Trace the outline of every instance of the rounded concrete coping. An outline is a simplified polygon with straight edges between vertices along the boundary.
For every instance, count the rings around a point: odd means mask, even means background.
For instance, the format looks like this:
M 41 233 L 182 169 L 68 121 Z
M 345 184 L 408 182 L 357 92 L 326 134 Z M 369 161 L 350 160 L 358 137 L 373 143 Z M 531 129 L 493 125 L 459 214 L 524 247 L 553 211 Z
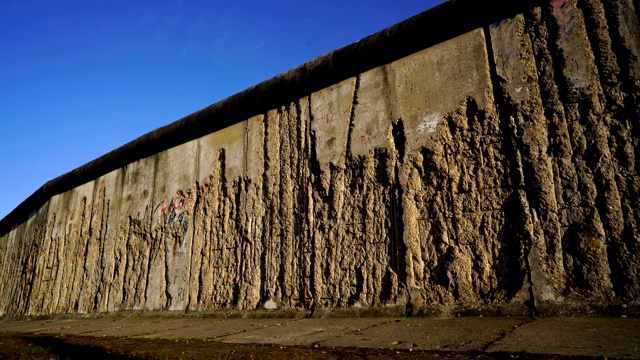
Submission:
M 47 182 L 0 221 L 0 236 L 7 233 L 31 216 L 53 196 L 65 192 L 133 162 L 224 128 L 251 117 L 297 100 L 314 92 L 371 69 L 383 65 L 467 32 L 496 22 L 550 2 L 542 0 L 451 0 L 347 46 L 330 52 L 218 102 L 176 121 L 146 134 L 92 161 L 54 179 Z

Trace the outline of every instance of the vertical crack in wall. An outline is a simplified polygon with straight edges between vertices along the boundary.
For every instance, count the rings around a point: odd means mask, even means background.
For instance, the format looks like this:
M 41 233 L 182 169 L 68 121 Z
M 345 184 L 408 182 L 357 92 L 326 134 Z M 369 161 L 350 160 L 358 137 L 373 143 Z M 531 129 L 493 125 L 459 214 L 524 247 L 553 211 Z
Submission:
M 189 268 L 188 272 L 189 276 L 188 280 L 189 290 L 186 297 L 185 310 L 188 312 L 191 308 L 192 295 L 198 293 L 198 291 L 191 288 L 194 284 L 194 272 L 193 262 L 197 259 L 196 246 L 196 239 L 195 235 L 198 227 L 198 210 L 200 207 L 201 195 L 199 182 L 196 180 L 194 189 L 195 197 L 195 201 L 192 208 L 192 213 L 190 217 L 192 222 L 191 227 L 192 236 L 191 253 L 189 261 Z M 198 144 L 196 151 L 197 156 L 196 160 L 196 164 L 199 164 L 199 153 L 200 149 Z M 197 284 L 198 290 L 202 287 L 201 280 Z M 201 279 L 198 273 L 195 277 Z M 197 167 L 195 173 L 198 174 L 198 170 Z M 145 293 L 146 295 L 146 288 Z
M 311 235 L 309 191 L 311 180 L 309 172 L 310 162 L 310 133 L 309 113 L 302 114 L 306 111 L 310 111 L 308 106 L 303 105 L 305 101 L 309 103 L 309 97 L 301 99 L 295 103 L 296 115 L 298 120 L 297 135 L 302 143 L 300 165 L 297 172 L 298 176 L 300 189 L 298 195 L 297 224 L 299 240 L 297 252 L 298 252 L 298 267 L 299 291 L 297 300 L 303 308 L 308 308 L 312 299 L 311 290 L 312 286 L 311 281 L 311 273 L 313 261 L 312 252 L 310 249 Z
M 404 258 L 405 253 L 402 249 L 404 229 L 402 206 L 402 200 L 403 196 L 401 183 L 399 177 L 400 169 L 403 163 L 405 152 L 406 139 L 402 119 L 396 119 L 392 124 L 392 130 L 393 147 L 395 151 L 393 177 L 391 195 L 391 207 L 392 211 L 391 218 L 391 228 L 392 234 L 389 245 L 388 253 L 390 257 L 390 268 L 398 278 L 398 284 L 406 284 L 406 279 L 405 262 L 400 260 Z
M 103 194 L 103 199 L 99 207 L 100 218 L 99 245 L 98 251 L 96 256 L 98 257 L 96 267 L 96 279 L 92 280 L 97 282 L 95 286 L 95 292 L 93 298 L 93 305 L 90 312 L 99 312 L 101 308 L 101 301 L 104 294 L 100 292 L 106 280 L 104 277 L 105 263 L 105 245 L 107 234 L 107 225 L 109 214 L 110 199 L 107 198 L 106 188 L 104 184 L 100 187 Z
M 308 148 L 308 159 L 309 173 L 308 178 L 309 198 L 309 212 L 313 211 L 315 203 L 312 196 L 319 191 L 317 190 L 322 188 L 318 174 L 320 173 L 320 166 L 317 153 L 317 140 L 315 130 L 312 129 L 311 125 L 315 120 L 312 109 L 312 98 L 309 94 L 307 98 L 308 107 L 307 108 L 309 118 L 307 138 Z M 309 307 L 313 316 L 320 305 L 319 290 L 321 285 L 318 280 L 321 275 L 318 270 L 318 245 L 316 240 L 315 223 L 315 217 L 309 221 L 309 241 L 311 242 L 310 277 L 310 293 L 313 300 Z
M 492 35 L 488 27 L 483 28 L 486 45 L 491 82 L 495 104 L 496 112 L 504 138 L 504 142 L 509 152 L 510 175 L 512 179 L 512 193 L 510 197 L 517 199 L 517 206 L 513 200 L 507 202 L 508 207 L 506 210 L 507 222 L 513 224 L 506 241 L 514 242 L 518 241 L 522 242 L 523 256 L 528 293 L 528 299 L 524 301 L 534 314 L 537 313 L 535 287 L 532 265 L 531 260 L 533 239 L 531 218 L 527 211 L 528 205 L 524 182 L 523 165 L 519 149 L 521 145 L 518 141 L 519 136 L 517 128 L 514 123 L 515 112 L 510 103 L 509 97 L 503 89 L 506 80 L 498 75 Z M 518 289 L 513 288 L 509 290 L 511 296 L 515 296 Z M 518 234 L 521 236 L 512 236 Z
M 353 157 L 351 147 L 353 132 L 355 116 L 356 107 L 358 103 L 358 92 L 360 85 L 360 75 L 355 76 L 355 84 L 351 103 L 348 129 L 347 136 L 345 153 L 346 157 L 346 162 L 349 162 L 353 160 Z
M 199 308 L 199 297 L 203 285 L 202 282 L 201 271 L 202 267 L 201 262 L 201 255 L 203 239 L 197 236 L 202 226 L 200 221 L 203 191 L 202 188 L 203 186 L 198 179 L 202 178 L 200 171 L 201 154 L 202 148 L 200 141 L 196 141 L 195 148 L 194 172 L 196 178 L 191 196 L 196 197 L 191 208 L 192 213 L 190 217 L 192 238 L 190 259 L 188 261 L 189 266 L 188 275 L 188 285 L 189 289 L 186 295 L 185 310 L 188 311 Z

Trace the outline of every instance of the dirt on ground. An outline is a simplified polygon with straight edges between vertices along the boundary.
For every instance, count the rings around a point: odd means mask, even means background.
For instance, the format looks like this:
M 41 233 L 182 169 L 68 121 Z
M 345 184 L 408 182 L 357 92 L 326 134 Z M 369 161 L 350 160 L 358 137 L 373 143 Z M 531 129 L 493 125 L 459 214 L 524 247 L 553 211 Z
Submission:
M 417 358 L 428 359 L 594 359 L 590 357 L 578 357 L 554 355 L 541 355 L 522 353 L 486 353 L 478 351 L 470 352 L 403 350 L 379 349 L 347 347 L 297 346 L 264 345 L 256 344 L 230 344 L 212 340 L 188 339 L 175 340 L 167 339 L 150 339 L 115 337 L 93 337 L 70 335 L 57 335 L 59 336 L 13 333 L 0 333 L 0 359 L 15 360 L 63 360 L 86 359 L 96 360 L 103 359 L 142 359 L 146 360 L 177 359 L 185 360 L 216 359 L 288 359 L 413 359 Z

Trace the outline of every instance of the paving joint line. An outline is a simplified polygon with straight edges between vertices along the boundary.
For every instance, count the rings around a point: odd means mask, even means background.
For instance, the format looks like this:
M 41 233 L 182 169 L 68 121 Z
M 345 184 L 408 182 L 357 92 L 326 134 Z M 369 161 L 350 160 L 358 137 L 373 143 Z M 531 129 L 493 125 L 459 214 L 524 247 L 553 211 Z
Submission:
M 359 332 L 365 331 L 375 327 L 403 321 L 399 318 L 396 319 L 388 320 L 377 324 L 373 324 L 363 328 L 353 330 L 353 331 L 348 332 L 337 335 L 337 336 L 326 339 L 317 342 L 313 342 L 309 344 L 312 346 L 320 345 L 324 342 L 325 342 L 336 339 Z
M 178 329 L 181 329 L 191 327 L 189 326 L 180 326 L 174 328 L 162 329 L 161 331 L 157 331 L 145 332 L 138 334 L 130 336 L 125 336 L 127 337 L 149 339 L 144 336 L 146 336 L 156 334 L 163 332 L 170 331 L 174 331 Z M 167 338 L 157 337 L 160 339 L 169 339 L 171 338 Z
M 522 327 L 533 322 L 535 322 L 536 318 L 534 317 L 527 317 L 520 322 L 516 325 L 511 330 L 500 336 L 495 340 L 491 342 L 482 349 L 481 350 L 483 353 L 487 353 L 490 348 L 497 343 L 505 339 L 506 337 Z
M 75 335 L 82 336 L 97 337 L 101 337 L 97 335 L 90 335 L 91 333 L 103 331 L 105 330 L 104 326 L 103 328 L 91 330 L 92 331 L 86 331 L 78 333 L 73 334 Z M 133 327 L 137 324 L 130 324 L 130 323 L 123 326 L 121 326 L 118 330 L 125 328 L 129 328 Z M 143 333 L 139 335 L 143 335 L 148 333 Z
M 273 325 L 260 328 L 258 328 L 247 330 L 243 330 L 236 332 L 218 336 L 217 337 L 213 337 L 212 339 L 221 340 L 221 342 L 223 338 L 243 333 L 246 333 L 256 331 L 273 327 L 278 326 L 277 324 Z M 286 323 L 286 324 L 290 324 L 299 321 L 303 320 L 305 318 L 294 318 L 289 320 L 292 320 Z M 261 319 L 256 319 L 259 320 Z

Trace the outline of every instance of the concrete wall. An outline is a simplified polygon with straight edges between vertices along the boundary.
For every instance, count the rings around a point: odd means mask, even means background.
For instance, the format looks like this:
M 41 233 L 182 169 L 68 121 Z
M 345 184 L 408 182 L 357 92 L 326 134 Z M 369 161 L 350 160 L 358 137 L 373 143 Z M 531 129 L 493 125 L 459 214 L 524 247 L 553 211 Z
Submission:
M 18 209 L 30 215 L 5 217 L 0 240 L 0 315 L 28 315 L 146 310 L 198 311 L 276 309 L 309 311 L 318 316 L 335 312 L 368 314 L 393 312 L 410 314 L 501 313 L 637 312 L 640 307 L 640 203 L 639 148 L 640 81 L 638 0 L 555 0 L 539 2 L 501 19 L 483 18 L 481 25 L 381 65 L 374 66 L 245 117 L 214 133 L 201 133 L 189 140 L 100 173 L 77 186 Z M 464 0 L 448 2 L 419 19 L 455 19 L 456 12 L 479 5 L 477 1 Z M 193 121 L 219 121 L 198 113 Z

